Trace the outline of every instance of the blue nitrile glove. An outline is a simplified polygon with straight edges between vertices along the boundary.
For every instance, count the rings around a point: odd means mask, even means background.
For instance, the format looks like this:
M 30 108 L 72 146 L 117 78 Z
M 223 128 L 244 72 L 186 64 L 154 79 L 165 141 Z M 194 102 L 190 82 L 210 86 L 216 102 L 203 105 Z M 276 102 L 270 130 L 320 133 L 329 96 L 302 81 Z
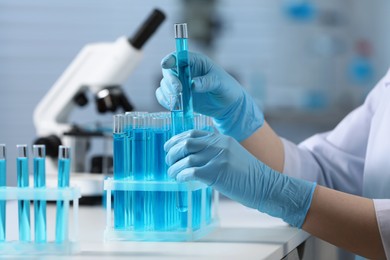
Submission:
M 290 225 L 301 228 L 309 209 L 316 184 L 284 175 L 272 169 L 260 161 L 251 154 L 234 139 L 225 135 L 195 130 L 191 130 L 175 136 L 167 141 L 164 148 L 167 152 L 166 161 L 169 166 L 168 175 L 178 181 L 198 180 L 214 188 L 228 197 L 241 203 L 246 206 L 251 207 L 275 217 L 281 218 Z
M 221 133 L 232 136 L 239 141 L 244 140 L 250 136 L 263 125 L 264 119 L 263 114 L 257 106 L 251 97 L 235 79 L 219 66 L 215 64 L 207 57 L 201 54 L 189 53 L 191 72 L 193 81 L 192 85 L 193 105 L 194 111 L 209 116 L 213 118 L 215 125 Z M 160 104 L 169 110 L 170 96 L 179 92 L 182 87 L 180 82 L 176 75 L 176 58 L 174 52 L 164 58 L 161 63 L 163 75 L 160 86 L 156 91 L 156 97 Z

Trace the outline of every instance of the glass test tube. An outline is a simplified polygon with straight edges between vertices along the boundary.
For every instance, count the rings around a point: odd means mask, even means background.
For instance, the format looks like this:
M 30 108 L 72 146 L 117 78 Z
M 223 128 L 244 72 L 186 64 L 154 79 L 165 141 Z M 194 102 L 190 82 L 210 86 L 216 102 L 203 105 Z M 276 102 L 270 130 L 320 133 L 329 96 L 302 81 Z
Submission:
M 131 162 L 132 154 L 132 118 L 136 112 L 125 112 L 124 123 L 124 173 L 125 179 L 129 179 L 132 175 L 132 166 Z M 131 227 L 133 225 L 132 214 L 132 192 L 124 192 L 124 199 L 126 202 L 124 206 L 124 224 L 125 228 Z
M 114 160 L 113 164 L 114 170 L 114 180 L 123 180 L 125 177 L 125 162 L 124 164 L 125 156 L 125 146 L 124 123 L 124 115 L 120 114 L 114 116 L 113 141 L 113 148 Z M 114 196 L 114 227 L 117 229 L 125 229 L 125 191 L 115 191 Z
M 34 188 L 45 188 L 46 184 L 45 177 L 45 160 L 46 154 L 44 145 L 33 145 L 33 161 L 34 183 Z M 34 223 L 35 233 L 34 231 L 35 242 L 42 243 L 46 242 L 46 201 L 42 200 L 35 200 L 34 203 Z
M 70 171 L 71 151 L 70 147 L 60 145 L 58 151 L 59 149 L 58 166 L 58 188 L 64 188 L 69 187 L 70 179 Z M 68 215 L 69 203 L 61 200 L 57 200 L 56 231 L 56 243 L 61 243 L 67 240 L 68 234 Z
M 124 120 L 125 146 L 124 159 L 125 175 L 124 179 L 132 179 L 133 173 L 132 159 L 133 153 L 132 147 L 133 143 L 133 118 L 139 116 L 143 116 L 149 113 L 148 112 L 140 111 L 133 111 L 131 112 L 126 112 Z M 125 201 L 124 210 L 124 224 L 127 229 L 133 225 L 133 192 L 125 191 L 124 194 Z
M 17 159 L 16 157 L 17 165 L 17 186 L 21 188 L 28 188 L 29 184 L 28 155 L 28 145 L 17 145 Z M 31 238 L 30 231 L 30 200 L 19 200 L 18 203 L 18 210 L 19 232 L 19 240 L 25 242 L 29 242 Z
M 131 177 L 132 175 L 132 153 L 133 130 L 133 118 L 135 117 L 144 116 L 148 114 L 148 112 L 138 111 L 134 111 L 132 112 L 126 112 L 124 122 L 125 120 L 125 125 L 124 129 L 126 137 L 126 141 L 125 148 L 126 148 L 125 153 L 125 167 L 126 177 Z
M 191 83 L 192 79 L 191 76 L 189 63 L 188 44 L 187 40 L 188 36 L 187 25 L 185 22 L 180 24 L 175 24 L 174 27 L 176 42 L 176 62 L 178 77 L 182 85 L 183 115 L 184 119 L 183 124 L 184 130 L 188 130 L 193 129 L 194 125 L 193 118 L 193 111 L 192 96 Z
M 0 187 L 6 187 L 6 145 L 4 144 L 0 144 Z M 4 242 L 6 238 L 6 201 L 4 200 L 0 202 L 0 242 Z
M 178 93 L 180 94 L 170 96 L 170 103 L 172 131 L 172 135 L 176 135 L 184 131 L 185 131 L 184 125 L 183 106 L 182 94 Z M 188 203 L 187 199 L 188 197 L 186 192 L 182 192 L 178 191 L 176 195 L 176 205 L 177 209 L 181 212 L 186 212 L 188 209 Z
M 150 154 L 150 162 L 151 167 L 150 171 L 153 180 L 158 181 L 167 181 L 167 167 L 165 161 L 165 154 L 164 145 L 168 138 L 168 134 L 169 128 L 168 123 L 168 119 L 162 115 L 154 115 L 151 119 Z M 154 230 L 165 230 L 169 226 L 168 221 L 170 212 L 168 203 L 169 197 L 169 192 L 159 191 L 153 192 L 153 214 Z
M 192 98 L 191 83 L 192 79 L 191 76 L 189 63 L 188 44 L 188 32 L 186 23 L 179 24 L 175 24 L 174 27 L 176 42 L 176 65 L 177 69 L 178 77 L 182 85 L 182 99 L 183 125 L 182 130 L 184 131 L 189 130 L 194 128 L 194 122 L 193 109 Z M 188 206 L 187 197 L 185 192 L 178 192 L 177 201 L 177 207 L 180 211 L 185 212 L 188 210 Z M 172 118 L 173 122 L 175 120 Z
M 132 124 L 133 129 L 132 158 L 132 166 L 133 172 L 132 172 L 134 180 L 139 181 L 144 181 L 147 168 L 147 135 L 146 131 L 147 123 L 147 119 L 146 115 L 142 115 L 133 117 Z M 144 230 L 146 227 L 146 220 L 145 218 L 149 212 L 146 212 L 148 208 L 148 197 L 145 191 L 134 191 L 133 195 L 134 219 L 134 230 Z

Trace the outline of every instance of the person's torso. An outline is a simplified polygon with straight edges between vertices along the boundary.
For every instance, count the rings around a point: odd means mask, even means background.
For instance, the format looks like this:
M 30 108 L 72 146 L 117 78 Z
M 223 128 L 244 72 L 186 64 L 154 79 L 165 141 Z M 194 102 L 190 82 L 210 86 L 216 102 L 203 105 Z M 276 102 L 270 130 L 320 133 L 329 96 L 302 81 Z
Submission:
M 371 122 L 364 169 L 363 186 L 363 196 L 371 198 L 390 198 L 390 74 L 388 73 L 384 79 L 383 92 L 381 92 L 381 96 L 374 101 L 378 103 Z

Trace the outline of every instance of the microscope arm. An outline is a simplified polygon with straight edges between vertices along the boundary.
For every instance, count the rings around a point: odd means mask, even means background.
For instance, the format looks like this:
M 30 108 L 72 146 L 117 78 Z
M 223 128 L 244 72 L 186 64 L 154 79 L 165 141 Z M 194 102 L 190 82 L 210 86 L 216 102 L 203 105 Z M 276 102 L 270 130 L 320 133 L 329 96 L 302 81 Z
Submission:
M 142 51 L 133 47 L 125 37 L 121 37 L 116 41 L 112 43 L 106 43 L 90 44 L 85 46 L 38 105 L 34 113 L 33 119 L 38 136 L 44 136 L 53 135 L 60 136 L 71 129 L 71 125 L 68 122 L 69 115 L 76 105 L 73 100 L 76 95 L 83 92 L 88 89 L 95 94 L 108 86 L 121 86 L 128 78 L 131 73 L 142 57 Z

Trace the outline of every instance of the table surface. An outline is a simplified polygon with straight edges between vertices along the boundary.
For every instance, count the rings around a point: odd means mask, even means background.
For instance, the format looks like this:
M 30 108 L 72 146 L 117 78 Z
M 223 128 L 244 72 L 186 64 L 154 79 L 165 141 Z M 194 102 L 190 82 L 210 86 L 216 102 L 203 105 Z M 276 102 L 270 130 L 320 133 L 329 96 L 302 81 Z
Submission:
M 103 235 L 106 223 L 105 208 L 96 206 L 80 206 L 79 211 L 79 244 L 80 252 L 74 255 L 63 257 L 67 259 L 114 259 L 125 258 L 148 259 L 218 259 L 222 258 L 235 259 L 242 257 L 246 259 L 281 259 L 308 238 L 309 234 L 301 230 L 289 226 L 282 221 L 227 199 L 222 199 L 219 204 L 220 225 L 216 230 L 202 239 L 194 242 L 109 242 L 103 243 Z M 8 203 L 7 208 L 7 240 L 18 240 L 17 216 L 11 208 L 17 209 L 17 203 Z M 47 222 L 48 242 L 54 238 L 55 212 L 55 206 L 48 205 Z M 34 222 L 31 218 L 32 227 Z

